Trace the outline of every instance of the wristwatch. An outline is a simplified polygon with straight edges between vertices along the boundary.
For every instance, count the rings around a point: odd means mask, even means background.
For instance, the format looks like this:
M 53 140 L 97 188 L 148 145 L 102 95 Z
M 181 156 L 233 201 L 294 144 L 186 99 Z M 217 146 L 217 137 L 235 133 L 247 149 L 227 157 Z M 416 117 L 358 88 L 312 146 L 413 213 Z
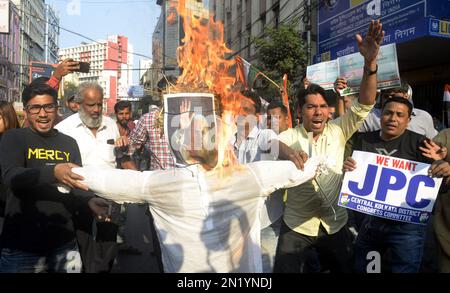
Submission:
M 377 63 L 376 68 L 374 71 L 372 71 L 368 68 L 364 66 L 364 73 L 369 76 L 377 73 L 378 69 L 378 65 Z

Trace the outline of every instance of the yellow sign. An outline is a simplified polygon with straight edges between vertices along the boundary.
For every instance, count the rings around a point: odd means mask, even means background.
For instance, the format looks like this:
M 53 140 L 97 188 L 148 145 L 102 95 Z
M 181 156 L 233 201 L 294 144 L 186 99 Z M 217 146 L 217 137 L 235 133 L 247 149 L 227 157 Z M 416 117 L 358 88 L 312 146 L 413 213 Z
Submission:
M 350 0 L 350 7 L 352 8 L 361 4 L 364 2 L 368 1 L 366 0 Z
M 439 20 L 439 34 L 447 35 L 450 36 L 450 22 L 446 21 Z
M 328 61 L 332 60 L 331 59 L 331 53 L 332 52 L 328 51 L 321 54 L 321 62 Z

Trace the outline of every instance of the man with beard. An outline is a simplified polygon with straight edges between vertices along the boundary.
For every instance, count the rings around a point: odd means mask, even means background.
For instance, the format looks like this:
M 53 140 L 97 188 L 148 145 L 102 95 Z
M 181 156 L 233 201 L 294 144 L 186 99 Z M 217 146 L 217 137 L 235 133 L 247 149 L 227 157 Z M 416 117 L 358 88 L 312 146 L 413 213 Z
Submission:
M 110 118 L 102 115 L 103 97 L 103 90 L 97 83 L 82 83 L 79 88 L 74 100 L 80 105 L 79 111 L 58 124 L 56 128 L 63 133 L 72 137 L 77 141 L 82 158 L 83 166 L 89 166 L 116 169 L 116 158 L 114 152 L 115 142 L 120 140 L 120 135 L 116 122 Z M 116 241 L 118 226 L 111 222 L 98 222 L 93 227 L 92 222 L 95 219 L 84 211 L 80 211 L 77 224 L 79 225 L 77 233 L 77 238 L 79 243 L 81 255 L 85 272 L 108 272 L 112 269 L 113 262 L 117 252 L 117 245 Z M 111 204 L 111 210 L 114 210 L 113 214 L 119 213 L 119 205 Z
M 114 109 L 116 117 L 116 123 L 118 127 L 120 135 L 128 140 L 129 137 L 132 131 L 135 127 L 135 125 L 131 118 L 132 104 L 128 101 L 119 101 L 114 105 Z M 124 252 L 132 254 L 141 254 L 142 252 L 137 248 L 133 246 L 127 241 L 125 231 L 126 217 L 128 213 L 128 204 L 124 204 L 120 206 L 120 214 L 117 222 L 118 226 L 118 235 L 117 239 L 118 247 L 120 252 Z M 128 151 L 128 141 L 125 145 L 116 149 L 116 153 L 118 168 L 121 168 L 121 162 Z
M 121 136 L 125 136 L 128 137 L 135 126 L 133 121 L 131 121 L 131 109 L 132 111 L 131 103 L 127 101 L 120 101 L 115 104 L 114 109 L 117 121 L 116 122 Z

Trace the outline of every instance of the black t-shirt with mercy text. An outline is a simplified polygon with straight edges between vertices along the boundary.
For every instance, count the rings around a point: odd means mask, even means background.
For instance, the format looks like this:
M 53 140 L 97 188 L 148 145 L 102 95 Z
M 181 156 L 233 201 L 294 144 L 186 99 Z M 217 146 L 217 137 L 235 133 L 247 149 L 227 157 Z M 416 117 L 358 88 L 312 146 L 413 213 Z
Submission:
M 5 217 L 1 239 L 1 247 L 31 252 L 46 252 L 63 245 L 75 239 L 74 228 L 72 220 L 72 215 L 81 205 L 85 205 L 94 194 L 75 189 L 70 193 L 61 193 L 56 186 L 57 181 L 54 175 L 54 166 L 59 163 L 74 163 L 81 166 L 81 155 L 77 144 L 74 139 L 55 130 L 45 135 L 38 133 L 29 128 L 9 130 L 5 133 L 0 144 L 0 163 L 3 181 L 7 188 L 7 199 L 5 211 Z

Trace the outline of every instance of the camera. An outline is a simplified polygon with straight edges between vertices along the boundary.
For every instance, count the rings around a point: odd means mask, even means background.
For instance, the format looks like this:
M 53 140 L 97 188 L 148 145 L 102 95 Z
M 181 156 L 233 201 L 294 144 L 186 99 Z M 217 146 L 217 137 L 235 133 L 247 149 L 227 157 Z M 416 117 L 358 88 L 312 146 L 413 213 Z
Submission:
M 128 150 L 128 146 L 123 146 L 121 147 L 115 147 L 114 150 L 114 154 L 117 159 L 122 159 L 124 157 L 128 156 L 127 154 Z

